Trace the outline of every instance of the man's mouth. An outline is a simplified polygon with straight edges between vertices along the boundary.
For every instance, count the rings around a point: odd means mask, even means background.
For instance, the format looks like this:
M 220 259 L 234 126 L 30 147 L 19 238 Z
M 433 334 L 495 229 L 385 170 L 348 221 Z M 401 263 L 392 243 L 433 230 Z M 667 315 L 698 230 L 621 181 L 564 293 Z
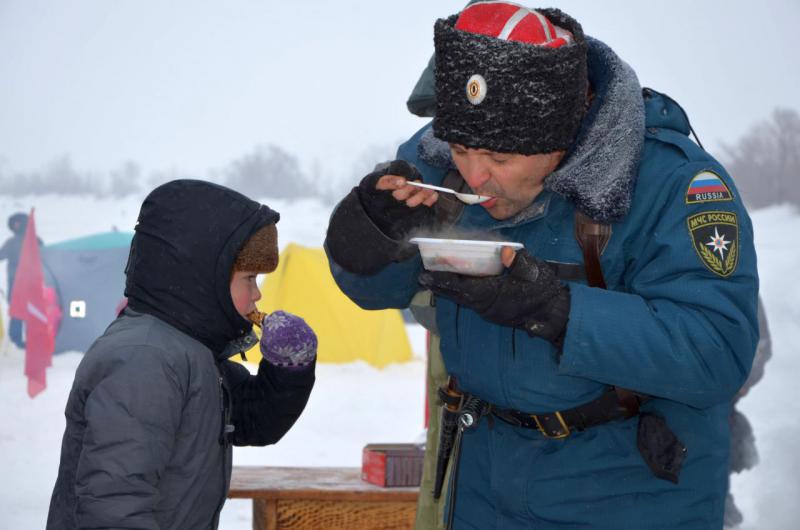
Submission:
M 495 206 L 498 200 L 498 197 L 492 197 L 492 198 L 484 202 L 480 203 L 480 206 L 484 207 L 485 209 L 489 209 Z

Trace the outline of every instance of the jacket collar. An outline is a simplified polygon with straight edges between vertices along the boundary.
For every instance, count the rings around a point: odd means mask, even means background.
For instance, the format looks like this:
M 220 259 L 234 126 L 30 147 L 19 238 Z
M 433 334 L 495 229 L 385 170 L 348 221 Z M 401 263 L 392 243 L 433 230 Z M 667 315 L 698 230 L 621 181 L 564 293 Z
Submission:
M 560 167 L 545 180 L 545 187 L 564 196 L 573 202 L 577 208 L 596 221 L 608 223 L 621 219 L 628 214 L 644 141 L 645 115 L 640 85 L 634 71 L 607 46 L 596 39 L 587 38 L 589 74 L 594 95 L 593 102 L 585 117 L 573 147 Z

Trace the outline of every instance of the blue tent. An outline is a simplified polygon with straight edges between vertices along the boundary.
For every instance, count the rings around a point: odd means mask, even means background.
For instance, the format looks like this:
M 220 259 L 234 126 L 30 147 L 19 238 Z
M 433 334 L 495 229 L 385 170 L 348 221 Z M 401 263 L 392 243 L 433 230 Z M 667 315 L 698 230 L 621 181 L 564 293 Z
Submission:
M 117 308 L 124 297 L 125 271 L 133 232 L 106 232 L 48 245 L 42 248 L 42 259 L 46 282 L 55 289 L 62 316 L 55 340 L 55 353 L 70 351 L 85 352 L 96 338 L 100 336 L 115 317 Z

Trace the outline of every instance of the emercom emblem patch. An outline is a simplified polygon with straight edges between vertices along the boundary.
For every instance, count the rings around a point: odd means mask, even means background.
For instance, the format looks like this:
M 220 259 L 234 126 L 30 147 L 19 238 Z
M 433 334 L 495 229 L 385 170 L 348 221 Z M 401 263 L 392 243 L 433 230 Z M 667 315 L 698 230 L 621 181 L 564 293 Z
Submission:
M 690 183 L 686 193 L 685 204 L 691 204 L 712 202 L 731 201 L 733 196 L 730 190 L 721 178 L 712 171 L 704 170 L 694 176 Z
M 720 211 L 709 211 L 694 215 L 687 218 L 688 227 L 695 250 L 703 263 L 710 271 L 722 277 L 728 277 L 735 271 L 739 257 L 738 220 L 735 213 Z

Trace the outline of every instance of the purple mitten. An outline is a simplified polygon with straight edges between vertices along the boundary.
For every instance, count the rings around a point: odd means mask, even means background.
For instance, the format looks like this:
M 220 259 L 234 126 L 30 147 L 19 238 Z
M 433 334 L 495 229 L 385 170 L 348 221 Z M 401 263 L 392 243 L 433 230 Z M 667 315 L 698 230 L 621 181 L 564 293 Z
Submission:
M 262 325 L 262 337 L 260 343 L 260 349 L 263 357 L 271 364 L 284 367 L 302 367 L 307 366 L 315 360 L 317 348 L 317 338 L 314 332 L 303 319 L 295 315 L 282 311 L 275 311 L 264 318 Z

